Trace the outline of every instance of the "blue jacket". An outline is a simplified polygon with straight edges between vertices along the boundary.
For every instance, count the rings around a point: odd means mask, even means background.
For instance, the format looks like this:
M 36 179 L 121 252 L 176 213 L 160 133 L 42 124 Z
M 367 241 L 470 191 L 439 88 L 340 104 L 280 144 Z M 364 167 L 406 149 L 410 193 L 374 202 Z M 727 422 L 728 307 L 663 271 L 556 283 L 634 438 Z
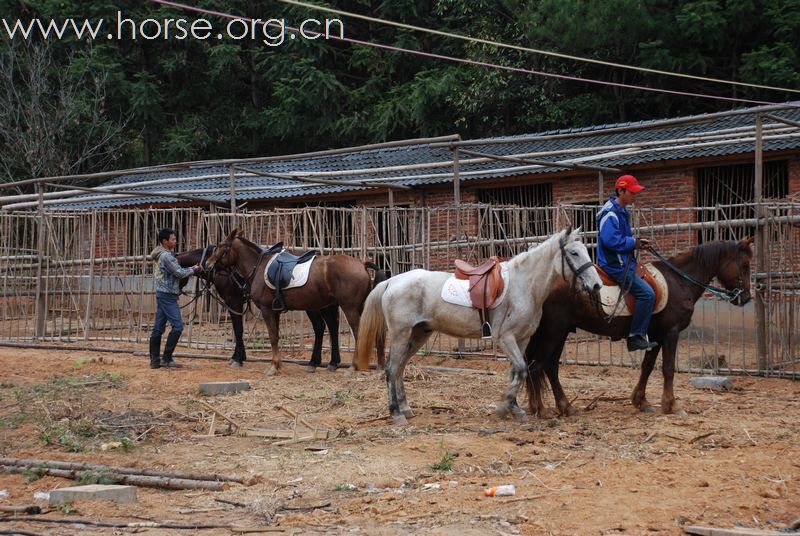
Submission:
M 596 216 L 598 231 L 598 251 L 597 258 L 599 266 L 614 278 L 623 277 L 626 273 L 632 273 L 635 268 L 635 259 L 632 253 L 635 249 L 636 241 L 633 237 L 629 221 L 629 212 L 616 202 L 616 196 L 612 196 L 603 206 Z
M 179 264 L 175 256 L 171 251 L 164 250 L 159 253 L 155 262 L 154 276 L 156 285 L 156 292 L 169 294 L 180 295 L 180 289 L 179 280 L 189 277 L 195 273 L 192 268 L 182 268 Z

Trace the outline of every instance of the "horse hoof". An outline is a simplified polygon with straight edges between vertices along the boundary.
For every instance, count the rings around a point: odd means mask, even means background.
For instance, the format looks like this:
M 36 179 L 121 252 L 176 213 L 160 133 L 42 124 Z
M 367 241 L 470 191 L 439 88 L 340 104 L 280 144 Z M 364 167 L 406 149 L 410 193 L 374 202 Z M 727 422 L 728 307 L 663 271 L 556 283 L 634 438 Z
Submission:
M 265 373 L 268 377 L 274 376 L 278 374 L 278 368 L 277 370 L 274 366 L 270 366 Z
M 402 426 L 407 425 L 407 420 L 405 416 L 401 414 L 396 414 L 398 415 L 392 415 L 393 424 L 397 426 Z
M 500 418 L 505 419 L 503 418 L 509 417 L 508 416 L 510 412 L 508 406 L 504 404 L 501 404 L 497 406 L 495 410 L 495 414 Z
M 410 418 L 409 419 L 414 417 L 414 412 L 410 409 L 406 409 L 401 412 L 406 418 Z
M 656 413 L 656 411 L 654 407 L 650 405 L 646 405 L 641 407 L 641 412 L 648 414 L 652 414 Z
M 678 409 L 673 412 L 676 416 L 683 418 L 687 417 L 688 415 L 688 413 L 683 409 Z
M 229 366 L 235 368 L 239 368 L 243 367 L 243 363 L 233 360 L 232 359 L 229 363 Z
M 330 372 L 336 372 L 338 368 L 338 365 L 336 364 L 331 363 L 327 366 L 327 370 Z
M 512 411 L 515 420 L 522 423 L 527 422 L 528 418 L 526 411 L 523 409 L 518 407 L 514 407 Z
M 316 366 L 314 365 L 308 365 L 305 370 L 309 373 L 315 373 L 316 371 Z

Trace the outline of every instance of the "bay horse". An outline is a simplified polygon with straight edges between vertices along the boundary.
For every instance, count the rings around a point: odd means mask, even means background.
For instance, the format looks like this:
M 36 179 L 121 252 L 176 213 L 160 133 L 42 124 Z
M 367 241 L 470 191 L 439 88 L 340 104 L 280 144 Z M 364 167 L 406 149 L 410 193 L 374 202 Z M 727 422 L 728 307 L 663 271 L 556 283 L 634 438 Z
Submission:
M 661 409 L 664 414 L 677 413 L 685 416 L 684 410 L 676 410 L 673 386 L 676 350 L 680 332 L 690 324 L 696 303 L 706 290 L 740 307 L 750 300 L 750 267 L 753 254 L 751 248 L 754 239 L 749 237 L 738 241 L 714 241 L 700 245 L 669 259 L 665 259 L 652 250 L 661 260 L 652 263 L 663 275 L 667 283 L 668 293 L 666 307 L 660 312 L 653 315 L 648 332 L 649 339 L 659 345 L 645 353 L 638 382 L 631 395 L 631 403 L 642 412 L 653 413 L 654 409 L 647 400 L 645 392 L 648 379 L 654 367 L 657 356 L 662 351 L 663 390 L 661 400 Z M 546 378 L 552 388 L 558 415 L 571 415 L 572 410 L 558 378 L 559 360 L 568 334 L 578 328 L 592 333 L 620 339 L 628 335 L 632 316 L 619 316 L 609 319 L 595 304 L 590 303 L 585 297 L 570 290 L 567 285 L 559 284 L 544 302 L 542 321 L 528 344 L 525 354 L 529 369 L 527 382 L 530 410 L 533 415 L 550 416 L 543 403 L 543 394 Z M 725 290 L 709 285 L 715 277 Z
M 286 310 L 323 311 L 329 312 L 340 306 L 357 341 L 364 300 L 374 286 L 367 269 L 375 271 L 375 283 L 387 280 L 386 274 L 370 261 L 364 262 L 348 255 L 330 255 L 318 257 L 312 261 L 307 282 L 304 286 L 282 290 Z M 268 329 L 272 354 L 272 363 L 266 374 L 273 375 L 280 370 L 282 363 L 278 352 L 279 334 L 279 317 L 281 312 L 272 309 L 275 292 L 264 282 L 264 272 L 272 255 L 266 254 L 260 246 L 244 237 L 242 229 L 234 229 L 214 250 L 205 262 L 206 270 L 236 272 L 242 284 L 242 290 L 261 312 Z M 339 365 L 338 353 L 331 358 L 328 369 L 334 371 Z M 330 336 L 338 335 L 338 311 L 335 330 L 329 325 Z M 378 350 L 382 357 L 382 343 Z
M 405 395 L 403 374 L 408 361 L 423 345 L 434 331 L 461 338 L 480 338 L 482 334 L 480 319 L 470 308 L 446 302 L 440 297 L 443 287 L 453 273 L 416 269 L 395 276 L 376 286 L 365 301 L 360 335 L 357 339 L 356 361 L 360 370 L 366 369 L 375 343 L 387 330 L 390 350 L 386 374 L 390 414 L 395 424 L 403 425 L 413 414 Z M 507 261 L 508 279 L 504 298 L 492 310 L 492 338 L 510 360 L 510 379 L 505 398 L 497 405 L 496 414 L 505 418 L 511 413 L 519 420 L 525 420 L 525 411 L 517 405 L 518 390 L 527 373 L 523 352 L 542 315 L 542 304 L 555 283 L 565 279 L 588 293 L 597 293 L 602 284 L 577 230 L 569 228 L 550 237 L 541 244 L 517 255 Z
M 231 365 L 241 367 L 246 359 L 246 352 L 243 336 L 243 318 L 247 308 L 247 301 L 242 291 L 243 283 L 234 272 L 222 270 L 214 270 L 195 274 L 209 285 L 213 285 L 216 295 L 210 294 L 228 310 L 234 333 L 234 350 L 230 361 Z M 307 370 L 312 371 L 321 364 L 322 346 L 325 326 L 328 327 L 331 343 L 331 357 L 329 366 L 338 365 L 340 361 L 340 354 L 338 336 L 339 316 L 338 305 L 333 305 L 318 311 L 306 311 L 314 333 L 314 341 L 312 353 Z M 199 248 L 179 254 L 175 256 L 182 267 L 188 267 L 203 263 L 213 251 L 215 246 L 209 246 L 205 248 Z M 188 278 L 180 281 L 181 289 L 187 284 Z

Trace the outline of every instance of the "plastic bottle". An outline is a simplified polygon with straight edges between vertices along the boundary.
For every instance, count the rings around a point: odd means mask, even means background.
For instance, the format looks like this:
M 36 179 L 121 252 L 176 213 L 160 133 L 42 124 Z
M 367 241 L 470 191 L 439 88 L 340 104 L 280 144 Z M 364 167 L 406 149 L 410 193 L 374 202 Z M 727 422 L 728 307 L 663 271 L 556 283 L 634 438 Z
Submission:
M 506 485 L 495 486 L 485 489 L 484 490 L 484 496 L 490 497 L 499 496 L 511 496 L 515 495 L 515 486 L 512 484 Z

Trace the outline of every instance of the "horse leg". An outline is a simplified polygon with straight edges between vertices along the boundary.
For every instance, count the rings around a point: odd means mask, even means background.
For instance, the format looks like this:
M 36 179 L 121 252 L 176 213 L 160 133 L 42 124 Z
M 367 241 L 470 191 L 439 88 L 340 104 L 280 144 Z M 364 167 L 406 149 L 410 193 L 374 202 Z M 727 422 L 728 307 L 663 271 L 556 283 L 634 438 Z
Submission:
M 307 371 L 313 373 L 321 363 L 322 343 L 325 325 L 323 321 L 322 314 L 318 311 L 305 311 L 311 323 L 314 334 L 314 340 L 311 358 L 307 366 Z
M 641 367 L 640 377 L 631 397 L 632 404 L 641 411 L 645 413 L 654 413 L 655 409 L 648 401 L 646 397 L 646 388 L 649 377 L 653 370 L 657 356 L 662 346 L 658 346 L 646 352 Z
M 235 346 L 231 361 L 231 365 L 241 367 L 246 359 L 246 355 L 245 346 L 243 340 L 243 315 L 230 314 L 232 324 L 235 342 Z
M 559 375 L 560 357 L 563 351 L 567 335 L 565 332 L 563 335 L 557 334 L 554 340 L 561 342 L 556 342 L 552 350 L 547 356 L 544 368 L 548 378 L 554 397 L 558 415 L 565 416 L 571 416 L 577 413 L 572 407 L 560 383 Z
M 339 366 L 341 361 L 339 343 L 339 307 L 337 303 L 321 310 L 322 317 L 328 329 L 331 346 L 331 356 L 328 367 L 328 371 L 335 372 Z
M 425 343 L 432 333 L 431 329 L 422 323 L 411 328 L 407 328 L 397 333 L 393 333 L 391 337 L 390 356 L 386 369 L 386 377 L 389 396 L 389 410 L 395 424 L 402 425 L 407 424 L 407 418 L 413 417 L 413 413 L 407 400 L 404 387 L 403 375 L 408 361 Z
M 661 406 L 663 414 L 667 414 L 674 413 L 681 416 L 686 416 L 685 410 L 679 408 L 675 409 L 675 402 L 673 386 L 675 367 L 675 358 L 679 333 L 676 328 L 668 332 L 662 344 L 663 348 L 662 359 L 663 388 Z
M 266 376 L 273 376 L 278 373 L 282 365 L 280 356 L 278 351 L 279 335 L 279 313 L 272 310 L 269 305 L 261 307 L 262 315 L 267 325 L 270 340 L 272 355 L 272 361 L 271 365 L 266 372 Z
M 530 337 L 517 341 L 513 334 L 508 333 L 499 338 L 498 344 L 509 359 L 510 363 L 509 378 L 509 385 L 506 394 L 505 399 L 500 402 L 495 410 L 497 415 L 502 418 L 507 417 L 511 412 L 517 420 L 522 421 L 526 420 L 526 413 L 524 409 L 520 408 L 517 402 L 517 397 L 520 385 L 526 381 L 527 373 L 527 369 L 524 357 L 519 346 L 526 347 L 530 339 Z

